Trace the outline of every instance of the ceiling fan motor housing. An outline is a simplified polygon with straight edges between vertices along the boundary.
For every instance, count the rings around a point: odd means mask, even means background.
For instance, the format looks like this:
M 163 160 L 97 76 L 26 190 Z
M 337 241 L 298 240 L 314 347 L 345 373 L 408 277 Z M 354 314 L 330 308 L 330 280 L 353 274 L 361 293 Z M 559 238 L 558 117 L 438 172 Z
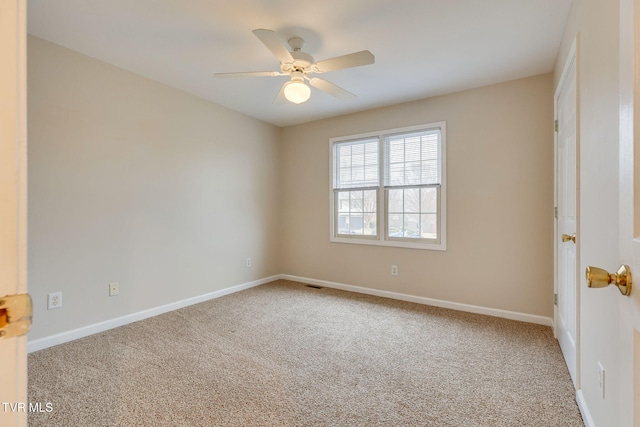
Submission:
M 282 62 L 280 67 L 283 72 L 288 73 L 296 71 L 300 71 L 304 73 L 304 74 L 308 74 L 313 71 L 312 68 L 312 64 L 314 64 L 314 60 L 312 56 L 304 52 L 298 51 L 293 51 L 290 55 L 294 58 L 294 62 Z
M 290 73 L 291 77 L 291 81 L 304 82 L 304 73 L 300 71 L 293 71 Z

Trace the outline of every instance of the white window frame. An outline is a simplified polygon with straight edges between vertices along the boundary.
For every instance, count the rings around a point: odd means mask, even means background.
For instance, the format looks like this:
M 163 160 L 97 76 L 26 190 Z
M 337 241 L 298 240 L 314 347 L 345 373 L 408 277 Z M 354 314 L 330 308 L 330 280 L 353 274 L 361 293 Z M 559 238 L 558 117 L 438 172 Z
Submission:
M 447 205 L 446 142 L 446 121 L 437 122 L 400 128 L 390 129 L 347 136 L 331 138 L 329 146 L 330 153 L 329 157 L 330 161 L 329 187 L 330 195 L 330 242 L 356 244 L 445 251 L 447 239 Z M 385 137 L 398 134 L 436 129 L 440 129 L 440 159 L 441 183 L 439 187 L 438 221 L 439 227 L 439 240 L 417 240 L 405 238 L 387 237 L 388 195 L 388 187 L 384 187 L 385 161 Z M 336 144 L 365 139 L 377 136 L 379 143 L 379 184 L 376 188 L 377 194 L 376 222 L 377 236 L 346 236 L 337 234 L 337 215 L 336 204 L 337 192 L 333 189 L 335 172 L 334 161 L 334 148 Z

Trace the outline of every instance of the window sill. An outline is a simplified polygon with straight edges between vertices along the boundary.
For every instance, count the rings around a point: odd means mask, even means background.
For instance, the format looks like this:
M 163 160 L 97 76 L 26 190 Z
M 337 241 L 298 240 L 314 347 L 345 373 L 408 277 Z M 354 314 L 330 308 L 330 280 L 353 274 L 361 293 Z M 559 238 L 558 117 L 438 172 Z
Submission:
M 434 243 L 427 243 L 409 242 L 393 240 L 380 240 L 376 238 L 371 238 L 363 237 L 359 238 L 355 237 L 350 238 L 342 237 L 330 237 L 330 243 L 341 243 L 354 244 L 378 246 L 392 247 L 425 250 L 446 251 L 446 242 Z

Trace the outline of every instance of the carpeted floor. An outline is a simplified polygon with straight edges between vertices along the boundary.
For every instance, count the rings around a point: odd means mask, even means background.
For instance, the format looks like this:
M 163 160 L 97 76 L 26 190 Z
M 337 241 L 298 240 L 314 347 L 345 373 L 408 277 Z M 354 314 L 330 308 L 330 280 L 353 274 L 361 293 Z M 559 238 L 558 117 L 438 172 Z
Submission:
M 29 426 L 452 426 L 583 426 L 572 384 L 558 345 L 548 327 L 323 288 L 317 289 L 289 281 L 278 281 L 33 353 L 29 355 L 29 402 L 51 402 L 53 411 L 29 414 Z

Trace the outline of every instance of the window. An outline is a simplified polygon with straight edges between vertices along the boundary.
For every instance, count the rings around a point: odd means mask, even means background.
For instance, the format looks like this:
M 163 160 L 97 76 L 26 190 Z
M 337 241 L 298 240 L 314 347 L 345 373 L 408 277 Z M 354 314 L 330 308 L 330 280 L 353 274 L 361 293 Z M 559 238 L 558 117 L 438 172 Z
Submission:
M 331 240 L 335 242 L 357 243 L 442 250 L 446 249 L 446 221 L 445 162 L 445 122 L 342 138 L 331 139 L 332 191 L 331 197 L 332 213 L 332 229 Z

